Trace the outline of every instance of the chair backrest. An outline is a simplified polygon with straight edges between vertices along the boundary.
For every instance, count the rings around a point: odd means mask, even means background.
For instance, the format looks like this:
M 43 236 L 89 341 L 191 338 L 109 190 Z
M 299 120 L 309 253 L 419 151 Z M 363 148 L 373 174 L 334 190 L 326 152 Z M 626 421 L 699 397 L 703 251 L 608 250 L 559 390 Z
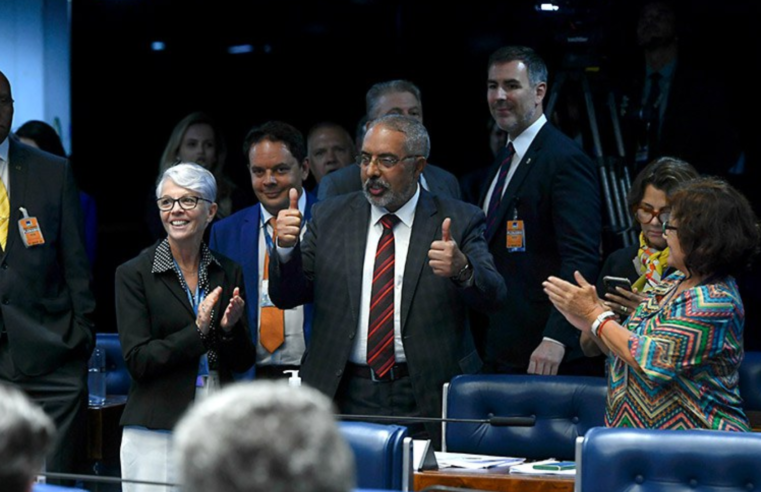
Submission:
M 747 411 L 761 411 L 761 352 L 754 351 L 745 352 L 743 361 L 739 369 L 739 380 L 740 392 L 743 399 L 743 408 Z
M 595 377 L 516 375 L 458 375 L 444 388 L 443 418 L 486 419 L 493 417 L 535 417 L 537 423 L 530 427 L 497 427 L 489 424 L 443 423 L 443 447 L 445 451 L 524 457 L 531 459 L 555 458 L 569 460 L 573 459 L 576 437 L 583 435 L 589 428 L 604 425 L 606 379 Z
M 104 350 L 106 355 L 106 393 L 109 395 L 127 395 L 131 384 L 131 379 L 125 363 L 118 334 L 114 333 L 96 333 L 96 345 Z
M 406 491 L 412 490 L 413 473 L 412 468 L 412 439 L 408 436 L 407 427 L 392 425 L 384 425 L 361 422 L 353 422 L 346 421 L 338 423 L 340 430 L 354 452 L 357 472 L 357 487 L 364 489 L 388 489 Z
M 691 490 L 726 492 L 756 490 L 761 482 L 761 469 L 758 465 L 761 454 L 761 434 L 698 430 L 680 430 L 674 431 L 644 429 L 606 428 L 592 428 L 578 443 L 576 461 L 577 468 L 576 487 L 584 492 L 611 492 L 635 490 L 639 492 L 673 492 Z

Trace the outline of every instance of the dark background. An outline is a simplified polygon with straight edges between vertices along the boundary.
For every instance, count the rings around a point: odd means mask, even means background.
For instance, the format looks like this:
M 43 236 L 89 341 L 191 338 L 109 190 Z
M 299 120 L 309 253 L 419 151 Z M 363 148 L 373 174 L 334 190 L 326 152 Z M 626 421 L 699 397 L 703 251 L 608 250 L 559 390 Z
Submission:
M 160 156 L 175 123 L 192 111 L 205 111 L 221 123 L 229 149 L 227 172 L 244 188 L 250 188 L 240 143 L 250 127 L 270 119 L 281 119 L 305 131 L 314 123 L 325 119 L 339 122 L 353 133 L 357 121 L 364 113 L 364 93 L 374 82 L 406 77 L 422 89 L 425 122 L 432 137 L 431 161 L 459 175 L 492 162 L 488 151 L 486 126 L 489 116 L 485 98 L 486 59 L 495 48 L 512 43 L 533 46 L 549 63 L 551 88 L 554 75 L 572 58 L 576 67 L 599 67 L 589 73 L 595 87 L 605 87 L 609 78 L 621 68 L 643 63 L 634 42 L 637 16 L 642 2 L 589 0 L 558 2 L 565 14 L 541 14 L 530 1 L 439 2 L 362 0 L 349 1 L 115 0 L 76 0 L 72 5 L 72 159 L 82 188 L 96 197 L 99 217 L 98 257 L 94 268 L 98 306 L 98 330 L 115 331 L 113 307 L 113 269 L 151 243 L 144 221 L 146 199 L 155 180 Z M 733 0 L 714 2 L 701 0 L 676 2 L 682 56 L 701 66 L 713 81 L 722 83 L 734 117 L 746 122 L 743 135 L 749 168 L 758 168 L 759 145 L 754 122 L 760 109 L 753 74 L 761 61 L 759 37 L 760 2 Z M 229 45 L 253 44 L 253 53 L 229 55 Z M 590 43 L 567 43 L 566 38 L 590 37 Z M 164 51 L 152 51 L 151 42 L 164 41 Z

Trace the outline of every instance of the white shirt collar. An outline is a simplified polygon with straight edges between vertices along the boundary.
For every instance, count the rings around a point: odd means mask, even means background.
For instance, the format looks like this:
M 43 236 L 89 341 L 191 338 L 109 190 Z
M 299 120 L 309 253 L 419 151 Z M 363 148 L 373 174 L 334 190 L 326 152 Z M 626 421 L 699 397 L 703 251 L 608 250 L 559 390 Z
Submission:
M 306 193 L 303 188 L 298 201 L 298 207 L 303 217 L 305 212 L 306 206 Z M 268 212 L 264 206 L 263 207 L 260 202 L 260 210 L 262 218 L 262 223 L 265 224 L 269 221 L 270 218 L 275 217 L 270 213 Z
M 411 228 L 414 217 L 416 207 L 419 200 L 420 192 L 420 185 L 418 184 L 415 193 L 410 200 L 395 212 L 392 213 L 397 216 L 406 226 Z M 385 215 L 391 213 L 384 207 L 378 207 L 372 204 L 371 205 L 371 225 L 375 225 Z
M 512 141 L 516 154 L 520 157 L 524 156 L 536 136 L 547 121 L 547 119 L 544 114 L 541 114 L 539 118 Z

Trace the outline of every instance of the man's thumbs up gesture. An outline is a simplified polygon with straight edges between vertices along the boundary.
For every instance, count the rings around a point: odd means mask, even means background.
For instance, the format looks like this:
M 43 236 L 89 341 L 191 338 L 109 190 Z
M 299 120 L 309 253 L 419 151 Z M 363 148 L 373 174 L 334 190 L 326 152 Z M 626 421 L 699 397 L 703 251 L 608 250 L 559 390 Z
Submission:
M 277 244 L 282 247 L 294 247 L 298 241 L 300 235 L 302 220 L 302 216 L 298 208 L 298 200 L 299 196 L 298 191 L 294 188 L 290 188 L 289 193 L 290 203 L 288 209 L 279 210 L 276 223 L 277 237 Z
M 463 282 L 467 281 L 470 277 L 467 270 L 468 261 L 467 257 L 460 251 L 456 243 L 451 237 L 450 229 L 451 223 L 451 218 L 446 218 L 442 224 L 442 236 L 441 240 L 432 241 L 428 255 L 429 257 L 429 264 L 435 274 L 444 277 L 458 277 L 456 280 Z M 461 273 L 467 274 L 466 278 L 459 278 Z

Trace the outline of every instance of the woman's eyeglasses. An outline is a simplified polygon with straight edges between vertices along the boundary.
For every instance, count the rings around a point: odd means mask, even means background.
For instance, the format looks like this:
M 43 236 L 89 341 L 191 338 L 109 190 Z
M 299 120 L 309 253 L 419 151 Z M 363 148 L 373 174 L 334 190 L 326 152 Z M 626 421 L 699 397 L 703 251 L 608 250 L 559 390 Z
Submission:
M 663 222 L 662 231 L 663 229 L 663 234 L 666 235 L 668 234 L 668 231 L 678 231 L 678 228 L 674 226 L 669 225 L 668 220 L 667 220 Z
M 638 222 L 645 224 L 650 223 L 654 217 L 658 217 L 659 221 L 663 223 L 667 221 L 671 211 L 666 207 L 659 209 L 654 209 L 650 207 L 642 205 L 638 205 L 635 209 L 635 216 Z
M 180 208 L 184 210 L 191 210 L 195 208 L 200 200 L 211 203 L 211 200 L 195 196 L 188 195 L 176 199 L 166 196 L 157 199 L 158 208 L 162 211 L 169 211 L 173 209 L 175 203 L 179 203 Z

